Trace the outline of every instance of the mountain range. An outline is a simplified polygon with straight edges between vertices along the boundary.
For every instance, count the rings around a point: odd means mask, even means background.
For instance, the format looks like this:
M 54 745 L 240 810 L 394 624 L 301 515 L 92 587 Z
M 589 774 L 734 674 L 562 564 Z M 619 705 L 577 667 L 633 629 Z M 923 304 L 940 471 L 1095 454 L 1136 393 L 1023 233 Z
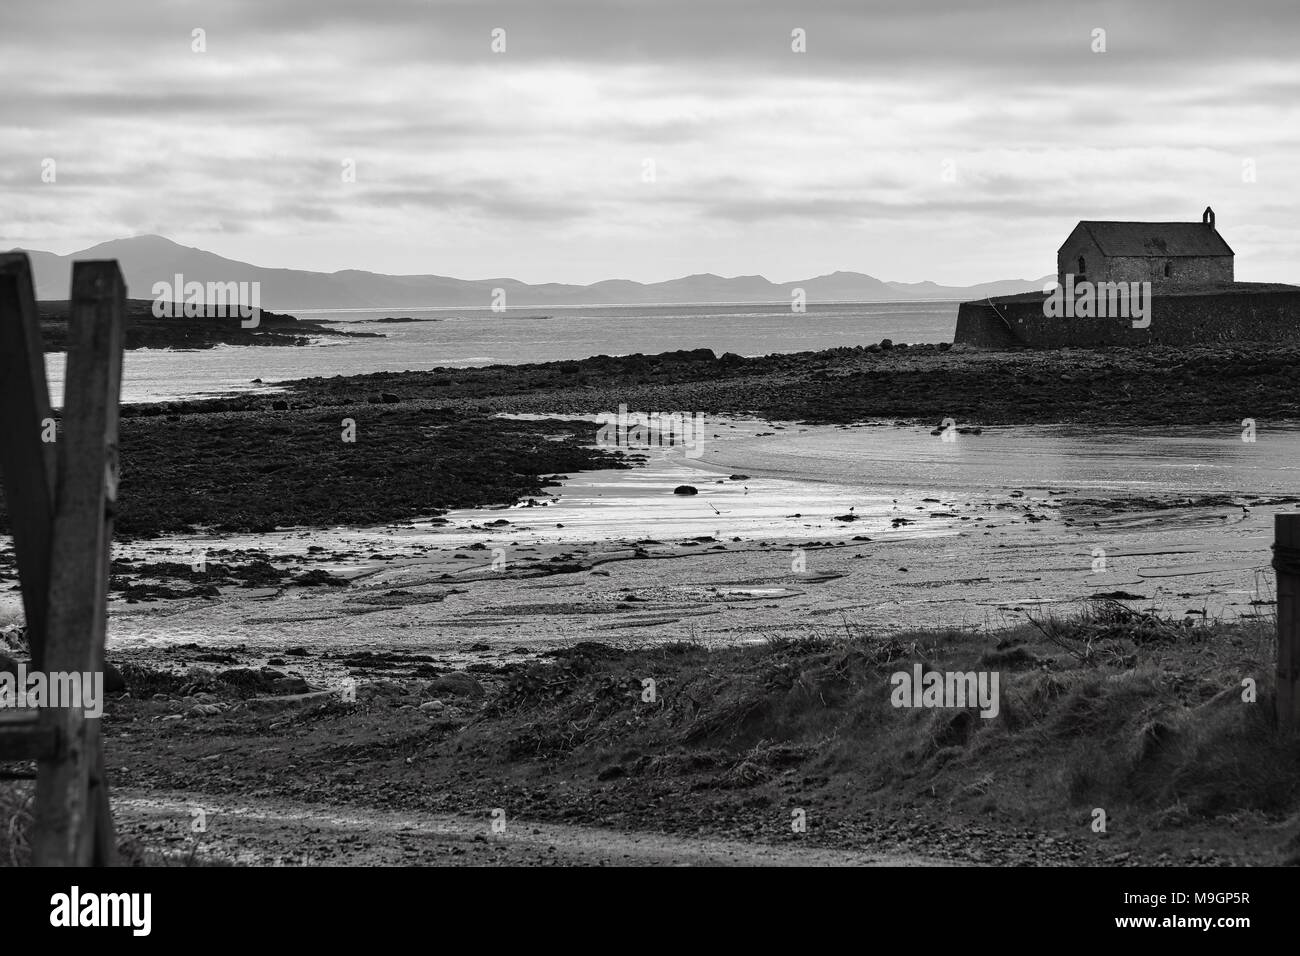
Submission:
M 154 282 L 172 282 L 179 272 L 187 282 L 260 282 L 261 307 L 278 311 L 322 309 L 410 309 L 441 307 L 487 307 L 493 303 L 493 289 L 504 289 L 507 308 L 576 305 L 790 302 L 793 289 L 803 288 L 808 304 L 830 301 L 862 302 L 937 299 L 971 299 L 1039 290 L 1054 277 L 1032 280 L 1002 280 L 964 287 L 944 286 L 931 282 L 904 283 L 883 281 L 867 274 L 840 271 L 799 281 L 774 283 L 759 275 L 726 277 L 703 273 L 652 284 L 616 279 L 581 285 L 554 283 L 530 284 L 509 278 L 466 280 L 434 275 L 387 275 L 355 269 L 329 273 L 264 267 L 229 259 L 152 234 L 109 241 L 66 255 L 26 249 L 34 270 L 38 300 L 66 300 L 74 260 L 117 259 L 123 271 L 131 298 L 151 299 Z

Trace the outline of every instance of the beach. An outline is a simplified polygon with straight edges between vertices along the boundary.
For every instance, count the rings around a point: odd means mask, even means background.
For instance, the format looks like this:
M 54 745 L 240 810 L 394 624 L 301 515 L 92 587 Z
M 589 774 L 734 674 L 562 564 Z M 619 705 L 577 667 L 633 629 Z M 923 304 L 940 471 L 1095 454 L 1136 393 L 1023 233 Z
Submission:
M 309 795 L 292 774 L 261 786 L 219 756 L 250 733 L 282 761 L 280 737 L 291 731 L 314 780 L 332 736 L 357 734 L 357 790 L 331 774 L 328 799 L 342 805 L 381 806 L 389 759 L 449 745 L 475 725 L 520 719 L 503 701 L 530 674 L 564 672 L 567 659 L 639 662 L 662 654 L 757 655 L 755 667 L 794 640 L 806 649 L 891 646 L 910 633 L 979 657 L 1019 633 L 1026 679 L 1075 673 L 1070 655 L 1025 635 L 1101 606 L 1182 633 L 1260 650 L 1275 605 L 1269 559 L 1272 513 L 1295 509 L 1300 446 L 1286 356 L 1223 349 L 1029 354 L 879 346 L 749 359 L 697 350 L 533 365 L 310 379 L 213 399 L 126 406 L 122 423 L 123 476 L 106 651 L 129 688 L 105 720 L 109 759 L 120 765 L 127 827 L 142 838 L 185 812 L 185 799 L 215 803 L 233 787 L 255 802 L 226 808 L 232 817 L 272 820 Z M 598 442 L 600 415 L 619 408 L 703 415 L 704 428 L 691 446 Z M 397 804 L 452 814 L 504 782 L 485 762 L 456 769 L 444 753 L 446 800 Z M 987 841 L 966 841 L 958 858 L 972 861 L 999 845 L 1002 861 L 1107 860 L 1121 850 L 1063 844 L 1043 859 L 994 827 Z M 946 860 L 941 831 L 886 844 L 870 829 L 828 847 L 922 863 Z M 545 798 L 515 796 L 538 822 L 571 812 L 547 763 L 526 771 Z M 729 841 L 755 836 L 727 830 L 729 789 L 703 818 L 672 823 Z M 475 844 L 463 819 L 425 847 L 436 861 L 457 858 Z M 628 829 L 631 794 L 620 790 L 610 815 L 581 818 Z M 1170 847 L 1135 837 L 1123 852 L 1151 863 Z M 439 741 L 390 749 L 390 733 L 417 737 L 433 719 Z M 1226 368 L 1249 404 L 1215 403 Z M 585 831 L 555 837 L 570 860 L 595 838 Z M 1150 649 L 1116 650 L 1116 675 L 1132 669 Z M 246 860 L 272 861 L 254 833 L 242 832 Z M 581 758 L 584 775 L 608 771 L 604 750 Z M 657 826 L 653 808 L 636 798 L 635 827 Z M 1014 389 L 1049 380 L 1033 403 L 1016 402 Z M 349 687 L 371 702 L 360 712 L 337 703 Z M 17 620 L 18 592 L 5 591 L 0 615 Z M 595 679 L 589 667 L 557 685 L 571 690 Z M 1160 422 L 1165 402 L 1180 402 L 1182 421 Z M 672 771 L 672 789 L 691 786 L 692 773 Z M 494 848 L 469 860 L 518 859 Z M 1258 415 L 1249 442 L 1237 416 Z M 704 774 L 735 773 L 737 755 Z M 363 853 L 393 852 L 378 836 Z M 792 768 L 815 759 L 796 747 Z M 290 840 L 289 858 L 314 851 Z M 9 551 L 0 572 L 15 578 Z

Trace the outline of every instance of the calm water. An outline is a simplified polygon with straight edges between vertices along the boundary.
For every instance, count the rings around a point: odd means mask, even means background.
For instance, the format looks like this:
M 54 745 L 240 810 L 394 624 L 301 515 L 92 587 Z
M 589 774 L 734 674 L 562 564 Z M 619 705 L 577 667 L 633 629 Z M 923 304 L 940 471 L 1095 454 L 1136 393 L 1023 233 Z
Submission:
M 626 306 L 519 309 L 497 314 L 485 309 L 387 310 L 294 313 L 304 319 L 328 319 L 350 330 L 381 332 L 383 339 L 326 340 L 307 348 L 227 347 L 198 351 L 138 350 L 126 353 L 122 400 L 140 402 L 204 396 L 256 387 L 250 381 L 259 378 L 265 383 L 308 377 L 577 359 L 599 354 L 657 353 L 671 350 L 704 348 L 749 356 L 871 344 L 885 338 L 911 343 L 951 342 L 956 320 L 957 302 L 890 303 L 810 305 L 808 313 L 792 314 L 788 305 Z M 47 355 L 47 371 L 53 394 L 62 395 L 64 355 Z M 426 320 L 399 324 L 374 322 L 388 315 Z
M 278 556 L 301 555 L 311 546 L 347 554 L 324 565 L 334 571 L 368 574 L 362 588 L 419 587 L 439 581 L 442 574 L 481 574 L 494 556 L 489 549 L 457 562 L 451 549 L 472 545 L 506 549 L 510 560 L 550 555 L 546 548 L 618 550 L 621 542 L 653 538 L 670 551 L 684 539 L 711 534 L 730 551 L 713 562 L 670 561 L 627 569 L 606 565 L 623 587 L 657 589 L 671 601 L 700 602 L 703 588 L 808 593 L 761 613 L 772 626 L 803 634 L 827 620 L 826 608 L 841 608 L 844 618 L 886 628 L 1015 623 L 1020 608 L 1070 604 L 1102 590 L 1142 594 L 1142 606 L 1180 617 L 1191 607 L 1226 619 L 1259 610 L 1250 601 L 1271 596 L 1269 561 L 1274 506 L 1177 507 L 1153 512 L 1100 509 L 1072 523 L 1051 491 L 1093 498 L 1214 493 L 1287 494 L 1300 487 L 1300 428 L 1275 425 L 1247 444 L 1232 429 L 1150 428 L 1110 433 L 1058 426 L 992 428 L 949 444 L 916 427 L 773 427 L 758 422 L 715 420 L 701 460 L 654 452 L 641 470 L 578 472 L 542 497 L 546 507 L 452 511 L 445 527 L 418 521 L 368 528 L 293 529 L 254 535 L 181 535 L 118 547 L 143 560 L 188 560 L 194 549 L 257 548 Z M 110 618 L 110 647 L 237 642 L 272 652 L 290 643 L 319 648 L 400 646 L 408 652 L 461 654 L 468 634 L 504 650 L 526 640 L 530 647 L 609 637 L 581 615 L 515 613 L 539 600 L 537 583 L 505 583 L 420 609 L 399 605 L 356 616 L 356 591 L 330 588 L 299 589 L 251 609 L 242 593 L 223 602 L 195 601 L 135 609 L 116 604 Z M 635 640 L 680 639 L 686 632 L 705 640 L 736 641 L 748 634 L 743 601 L 739 610 L 636 631 Z M 790 577 L 790 556 L 795 542 L 847 542 L 858 535 L 871 539 L 845 548 L 808 552 L 808 570 L 844 576 L 823 584 Z M 20 595 L 0 593 L 0 621 L 18 619 Z M 590 579 L 552 587 L 600 590 L 611 586 Z M 675 496 L 671 489 L 686 482 L 699 488 L 696 496 Z M 1099 546 L 1108 558 L 1103 572 L 1093 565 Z M 858 521 L 835 520 L 852 508 Z M 1029 510 L 1050 520 L 1031 523 Z M 507 527 L 487 526 L 504 515 Z
M 538 540 L 575 542 L 638 537 L 742 536 L 772 538 L 807 536 L 813 528 L 819 537 L 883 536 L 902 537 L 951 533 L 959 523 L 927 520 L 903 529 L 890 529 L 889 521 L 928 496 L 965 508 L 989 500 L 1006 502 L 1011 491 L 1048 501 L 1047 489 L 1087 498 L 1300 494 L 1300 429 L 1293 423 L 1271 425 L 1252 442 L 1243 442 L 1237 427 L 1147 427 L 1113 431 L 1075 426 L 991 427 L 948 443 L 931 435 L 928 427 L 863 426 L 850 428 L 796 425 L 774 430 L 769 423 L 712 419 L 698 460 L 674 452 L 652 451 L 643 469 L 586 472 L 570 477 L 546 512 L 520 510 L 536 524 Z M 500 515 L 487 509 L 450 513 L 467 524 L 483 524 Z M 1174 510 L 1149 516 L 1153 524 L 1177 524 L 1185 515 Z M 1228 514 L 1235 530 L 1242 519 L 1239 507 L 1226 506 L 1212 515 Z M 671 493 L 681 483 L 696 486 L 700 494 L 685 498 Z M 852 507 L 859 517 L 855 524 L 836 521 Z M 748 481 L 719 480 L 738 472 L 750 477 Z M 936 503 L 926 511 L 950 510 Z

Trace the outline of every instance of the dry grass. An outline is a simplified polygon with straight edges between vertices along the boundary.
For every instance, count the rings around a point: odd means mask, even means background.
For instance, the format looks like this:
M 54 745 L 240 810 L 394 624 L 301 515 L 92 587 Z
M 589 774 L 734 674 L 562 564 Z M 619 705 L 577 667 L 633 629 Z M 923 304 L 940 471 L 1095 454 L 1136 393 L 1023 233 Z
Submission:
M 0 866 L 21 866 L 30 864 L 30 848 L 28 838 L 32 817 L 31 813 L 33 785 L 25 782 L 0 781 Z
M 1254 813 L 1279 821 L 1300 811 L 1300 747 L 1294 737 L 1273 729 L 1273 637 L 1267 622 L 1199 623 L 1159 618 L 1109 601 L 1084 607 L 1069 618 L 1038 620 L 993 636 L 957 630 L 878 636 L 848 628 L 820 638 L 774 638 L 764 644 L 713 650 L 697 645 L 595 654 L 579 649 L 514 677 L 512 688 L 467 734 L 476 746 L 506 746 L 510 757 L 608 765 L 624 754 L 643 755 L 625 772 L 670 772 L 684 765 L 717 768 L 719 787 L 752 786 L 793 765 L 821 779 L 851 779 L 855 790 L 881 805 L 906 806 L 921 798 L 946 800 L 953 808 L 1023 818 L 1087 817 L 1092 808 L 1160 824 Z M 987 720 L 974 710 L 896 708 L 891 705 L 889 675 L 918 663 L 938 671 L 998 671 L 1001 712 Z M 656 680 L 658 702 L 638 702 L 645 677 Z M 1256 700 L 1243 700 L 1245 679 L 1255 682 Z

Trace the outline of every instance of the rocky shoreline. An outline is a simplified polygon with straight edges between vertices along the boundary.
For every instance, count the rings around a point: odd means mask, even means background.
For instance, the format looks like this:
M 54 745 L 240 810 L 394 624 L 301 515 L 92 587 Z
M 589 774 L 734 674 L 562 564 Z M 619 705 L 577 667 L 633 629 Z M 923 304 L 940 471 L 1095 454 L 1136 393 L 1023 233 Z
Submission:
M 124 330 L 124 346 L 125 350 L 148 349 L 200 350 L 222 345 L 241 346 L 306 346 L 316 337 L 383 337 L 382 333 L 343 331 L 320 323 L 300 320 L 294 316 L 262 310 L 257 327 L 245 328 L 239 317 L 218 316 L 212 308 L 203 317 L 155 317 L 152 300 L 127 300 Z M 42 301 L 38 305 L 44 351 L 48 353 L 66 352 L 70 304 L 65 301 Z M 172 306 L 175 311 L 183 314 L 183 306 Z
M 573 361 L 301 379 L 282 383 L 293 407 L 335 406 L 358 401 L 388 401 L 491 412 L 596 414 L 626 405 L 631 411 L 688 411 L 719 415 L 751 415 L 762 419 L 837 424 L 869 420 L 937 423 L 948 417 L 966 425 L 1089 424 L 1121 426 L 1230 423 L 1250 416 L 1260 422 L 1300 418 L 1300 347 L 1272 343 L 1172 348 L 989 352 L 945 345 L 895 345 L 887 340 L 877 345 L 748 358 L 730 353 L 719 356 L 706 349 L 649 355 L 599 356 Z M 133 407 L 126 414 L 146 415 L 207 410 L 249 411 L 270 409 L 273 398 L 248 393 L 203 403 L 185 402 Z
M 634 411 L 675 411 L 814 423 L 899 422 L 959 425 L 1075 423 L 1109 428 L 1196 425 L 1239 431 L 1247 418 L 1260 430 L 1300 418 L 1300 348 L 1249 346 L 992 353 L 930 345 L 896 347 L 887 341 L 870 347 L 748 358 L 702 350 L 525 365 L 313 378 L 282 383 L 283 393 L 126 406 L 122 409 L 122 510 L 116 527 L 127 538 L 203 528 L 250 531 L 325 524 L 365 525 L 437 515 L 450 508 L 510 504 L 541 492 L 546 474 L 627 465 L 617 456 L 592 447 L 595 427 L 587 421 L 502 419 L 502 413 L 595 415 L 625 406 Z M 352 421 L 355 440 L 343 437 Z

